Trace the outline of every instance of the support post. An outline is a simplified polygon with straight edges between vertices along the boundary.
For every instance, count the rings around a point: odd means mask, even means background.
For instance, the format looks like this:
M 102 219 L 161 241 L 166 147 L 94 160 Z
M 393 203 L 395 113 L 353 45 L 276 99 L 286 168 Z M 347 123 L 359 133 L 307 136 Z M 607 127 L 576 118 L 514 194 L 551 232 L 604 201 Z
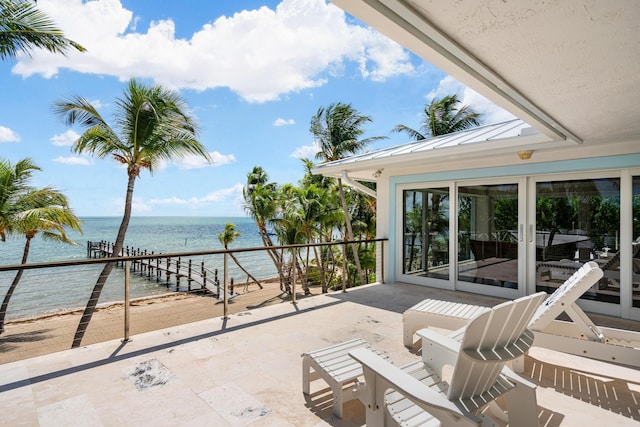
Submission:
M 181 258 L 179 257 L 176 264 L 176 292 L 179 291 L 180 285 L 180 279 L 181 277 L 180 272 Z
M 127 342 L 130 340 L 129 336 L 130 326 L 130 271 L 131 263 L 128 259 L 125 263 L 124 298 L 124 335 L 123 342 Z
M 297 262 L 297 258 L 296 253 L 297 249 L 294 248 L 292 251 L 292 304 L 296 305 L 296 290 Z
M 346 292 L 347 269 L 347 244 L 345 243 L 341 246 L 343 246 L 343 262 L 342 287 L 342 292 Z
M 224 256 L 223 267 L 224 271 L 223 276 L 223 299 L 223 320 L 228 320 L 228 294 L 227 290 L 228 278 L 228 255 L 225 251 Z

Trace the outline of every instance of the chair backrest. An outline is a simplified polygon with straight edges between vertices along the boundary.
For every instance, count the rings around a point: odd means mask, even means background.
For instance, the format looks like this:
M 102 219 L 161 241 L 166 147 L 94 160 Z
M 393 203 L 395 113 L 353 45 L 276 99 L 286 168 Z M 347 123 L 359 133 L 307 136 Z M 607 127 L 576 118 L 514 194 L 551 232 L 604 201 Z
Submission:
M 469 402 L 476 402 L 485 401 L 491 394 L 495 395 L 495 387 L 504 366 L 507 362 L 523 355 L 529 349 L 533 342 L 533 334 L 527 327 L 532 317 L 546 296 L 544 291 L 495 306 L 489 311 L 481 314 L 472 320 L 466 328 L 464 333 L 449 387 L 448 394 L 449 400 L 458 400 L 471 410 Z
M 543 302 L 536 312 L 529 326 L 529 328 L 535 331 L 541 331 L 557 318 L 561 313 L 574 304 L 577 299 L 595 284 L 603 277 L 603 272 L 595 262 L 591 261 L 584 264 Z

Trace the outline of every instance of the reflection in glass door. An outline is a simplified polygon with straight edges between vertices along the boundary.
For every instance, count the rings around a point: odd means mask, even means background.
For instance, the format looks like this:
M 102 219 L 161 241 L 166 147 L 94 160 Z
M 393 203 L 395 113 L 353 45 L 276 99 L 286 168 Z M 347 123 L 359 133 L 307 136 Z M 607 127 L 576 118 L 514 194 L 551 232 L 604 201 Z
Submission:
M 536 186 L 536 291 L 553 292 L 584 263 L 590 261 L 596 262 L 604 272 L 604 277 L 590 290 L 584 293 L 581 298 L 616 304 L 620 304 L 620 249 L 620 178 L 603 178 L 596 179 L 538 182 Z
M 518 289 L 518 184 L 499 184 L 497 185 L 484 185 L 464 186 L 458 187 L 458 281 L 476 283 L 482 285 Z
M 402 266 L 403 274 L 421 277 L 427 277 L 449 280 L 449 188 L 430 188 L 428 189 L 411 189 L 403 191 L 403 228 L 404 244 Z

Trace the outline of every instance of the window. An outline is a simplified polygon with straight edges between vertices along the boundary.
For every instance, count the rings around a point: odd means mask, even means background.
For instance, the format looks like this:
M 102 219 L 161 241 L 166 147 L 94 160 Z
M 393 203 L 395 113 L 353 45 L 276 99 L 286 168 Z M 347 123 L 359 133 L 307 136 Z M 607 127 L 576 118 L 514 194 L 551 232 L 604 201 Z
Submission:
M 516 289 L 518 285 L 518 189 L 518 184 L 460 186 L 458 192 L 458 280 L 490 286 L 496 286 Z
M 429 189 L 411 189 L 403 191 L 403 274 L 414 275 L 449 280 L 449 188 L 431 188 Z
M 579 268 L 584 262 L 595 261 L 603 270 L 606 276 L 590 291 L 585 293 L 582 298 L 611 303 L 620 304 L 620 178 L 604 178 L 563 181 L 537 182 L 536 190 L 536 289 L 552 292 Z

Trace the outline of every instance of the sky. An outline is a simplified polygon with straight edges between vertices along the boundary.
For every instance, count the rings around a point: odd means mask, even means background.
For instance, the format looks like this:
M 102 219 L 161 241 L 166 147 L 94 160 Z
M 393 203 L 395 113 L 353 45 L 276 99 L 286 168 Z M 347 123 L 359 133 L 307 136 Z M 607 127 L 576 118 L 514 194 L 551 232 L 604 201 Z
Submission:
M 144 170 L 135 184 L 133 211 L 134 216 L 244 216 L 242 188 L 253 166 L 263 167 L 272 182 L 297 184 L 305 172 L 301 158 L 314 159 L 317 149 L 309 129 L 310 120 L 319 108 L 338 102 L 349 103 L 360 113 L 372 117 L 362 137 L 385 136 L 389 138 L 368 145 L 367 152 L 408 142 L 407 136 L 390 132 L 399 123 L 419 130 L 425 106 L 435 97 L 456 93 L 464 104 L 483 114 L 485 124 L 507 120 L 514 117 L 418 57 L 325 0 L 239 1 L 167 0 L 41 0 L 36 4 L 72 39 L 88 49 L 83 53 L 72 51 L 65 57 L 40 50 L 0 62 L 0 156 L 14 163 L 29 156 L 43 171 L 35 173 L 32 184 L 40 187 L 51 185 L 66 194 L 77 216 L 122 216 L 126 186 L 126 170 L 110 158 L 101 159 L 73 153 L 70 147 L 83 130 L 78 127 L 69 128 L 51 112 L 54 102 L 78 95 L 89 100 L 109 123 L 113 123 L 114 105 L 131 77 L 179 91 L 201 128 L 199 139 L 214 160 L 209 165 L 194 157 L 170 161 L 150 174 Z

